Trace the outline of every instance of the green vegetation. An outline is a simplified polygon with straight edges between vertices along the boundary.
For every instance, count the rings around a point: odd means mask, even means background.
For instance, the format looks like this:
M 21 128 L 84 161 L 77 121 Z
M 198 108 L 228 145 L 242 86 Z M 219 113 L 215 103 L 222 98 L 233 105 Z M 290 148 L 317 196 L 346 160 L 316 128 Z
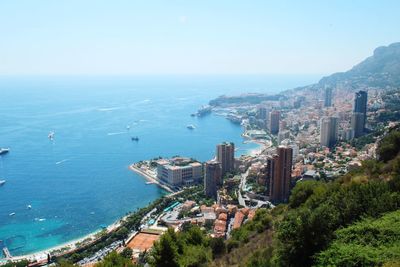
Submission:
M 173 229 L 169 229 L 154 246 L 147 258 L 152 266 L 209 266 L 213 259 L 217 259 L 224 256 L 227 252 L 239 247 L 249 241 L 249 238 L 253 237 L 271 227 L 271 216 L 266 209 L 259 209 L 254 218 L 246 223 L 238 229 L 232 231 L 232 237 L 227 242 L 222 238 L 211 238 L 207 236 L 205 231 L 201 230 L 198 226 L 193 226 L 190 224 L 185 224 L 181 232 L 175 233 Z
M 400 131 L 392 131 L 392 132 L 388 134 L 385 138 L 380 141 L 377 153 L 382 161 L 387 162 L 390 160 L 394 159 L 398 154 L 400 150 Z
M 172 197 L 163 197 L 158 199 L 151 203 L 147 206 L 138 210 L 127 217 L 122 223 L 120 228 L 113 232 L 109 233 L 104 233 L 98 236 L 97 240 L 89 245 L 83 246 L 71 254 L 64 255 L 63 257 L 57 259 L 58 263 L 62 261 L 71 262 L 77 262 L 84 258 L 92 255 L 103 248 L 118 240 L 123 239 L 127 237 L 130 231 L 137 230 L 141 223 L 141 221 L 145 214 L 156 208 L 158 213 L 162 212 L 163 209 L 167 207 L 180 198 L 186 198 L 192 195 L 196 195 L 200 192 L 201 188 L 197 187 L 191 187 L 193 188 L 188 188 L 179 194 Z
M 167 267 L 190 266 L 205 266 L 211 260 L 212 252 L 210 246 L 208 245 L 209 241 L 205 234 L 196 226 L 192 226 L 179 233 L 175 233 L 173 229 L 170 229 L 155 243 L 153 248 L 148 257 L 149 262 L 151 266 Z
M 232 239 L 227 242 L 227 253 L 216 260 L 214 266 L 298 266 L 397 266 L 400 262 L 399 226 L 400 222 L 400 164 L 400 146 L 396 145 L 399 139 L 399 131 L 392 131 L 381 140 L 378 153 L 385 162 L 373 160 L 364 161 L 362 167 L 351 172 L 332 182 L 314 181 L 300 182 L 293 188 L 288 205 L 279 205 L 269 212 L 271 227 L 265 230 L 260 229 L 260 234 L 250 235 L 243 232 L 247 225 L 240 228 L 236 234 L 232 234 Z M 225 259 L 222 265 L 220 258 Z
M 237 229 L 232 230 L 231 234 L 231 238 L 227 242 L 227 246 L 229 252 L 233 248 L 237 247 L 241 244 L 247 243 L 251 237 L 266 230 L 270 228 L 271 226 L 272 217 L 271 216 L 266 209 L 259 209 L 252 220 L 246 223 L 241 227 Z
M 299 194 L 300 198 L 292 197 L 290 205 L 301 205 L 296 208 L 288 211 L 283 220 L 279 225 L 277 233 L 278 244 L 275 255 L 275 261 L 278 266 L 309 266 L 314 264 L 314 256 L 329 245 L 333 239 L 335 230 L 348 225 L 366 216 L 375 218 L 379 217 L 382 213 L 395 210 L 400 207 L 400 197 L 399 188 L 393 189 L 390 184 L 383 181 L 375 180 L 364 182 L 358 182 L 355 180 L 348 184 L 340 184 L 339 182 L 327 184 L 318 184 L 312 189 L 313 193 L 306 198 Z
M 316 266 L 378 266 L 388 262 L 400 260 L 400 210 L 389 213 L 378 219 L 365 219 L 348 227 L 335 231 L 335 239 L 326 250 L 318 254 L 316 262 Z
M 1 266 L 4 267 L 23 267 L 28 266 L 29 262 L 26 260 L 20 260 L 22 261 L 14 262 L 9 262 Z
M 283 266 L 397 266 L 400 262 L 400 131 L 394 130 L 389 133 L 379 142 L 377 153 L 381 161 L 373 160 L 364 161 L 361 168 L 356 169 L 333 181 L 308 181 L 298 183 L 292 191 L 288 204 L 280 205 L 271 210 L 259 209 L 253 219 L 247 222 L 241 227 L 232 231 L 230 239 L 226 241 L 220 238 L 214 239 L 207 236 L 207 232 L 190 224 L 184 225 L 181 232 L 176 233 L 171 229 L 156 242 L 153 250 L 145 256 L 151 266 Z M 131 266 L 125 261 L 129 256 L 129 252 L 125 251 L 120 255 L 110 255 L 100 266 Z M 199 186 L 183 192 L 179 199 L 184 199 L 194 197 L 204 201 Z M 136 224 L 125 224 L 121 236 Z
M 95 265 L 95 267 L 132 267 L 137 266 L 133 264 L 130 258 L 127 258 L 122 255 L 123 254 L 118 254 L 118 253 L 114 251 L 109 254 L 100 262 Z

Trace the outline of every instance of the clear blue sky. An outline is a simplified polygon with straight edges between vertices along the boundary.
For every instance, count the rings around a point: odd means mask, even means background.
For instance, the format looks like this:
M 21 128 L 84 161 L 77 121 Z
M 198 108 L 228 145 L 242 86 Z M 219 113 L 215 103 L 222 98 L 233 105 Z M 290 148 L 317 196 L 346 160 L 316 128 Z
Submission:
M 400 1 L 345 0 L 341 1 L 250 1 L 220 0 L 183 1 L 165 0 L 121 1 L 67 0 L 63 1 L 45 0 L 1 0 L 0 5 L 0 74 L 174 74 L 185 73 L 208 74 L 247 74 L 251 73 L 288 74 L 327 74 L 348 69 L 372 53 L 377 46 L 386 45 L 400 40 Z

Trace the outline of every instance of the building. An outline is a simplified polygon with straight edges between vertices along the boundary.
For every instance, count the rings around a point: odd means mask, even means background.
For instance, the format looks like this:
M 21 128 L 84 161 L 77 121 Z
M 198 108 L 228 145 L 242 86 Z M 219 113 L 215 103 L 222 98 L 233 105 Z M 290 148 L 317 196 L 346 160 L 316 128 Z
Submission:
M 335 117 L 322 117 L 320 121 L 320 142 L 321 146 L 329 147 L 330 148 L 334 146 L 336 144 L 338 135 L 338 119 Z
M 273 134 L 277 134 L 279 132 L 280 120 L 280 112 L 276 110 L 273 110 L 269 115 L 269 129 L 272 135 Z
M 331 87 L 327 87 L 326 89 L 325 87 L 324 96 L 324 106 L 327 107 L 331 107 L 332 105 L 332 89 Z
M 367 108 L 367 103 L 368 95 L 366 91 L 361 91 L 360 89 L 360 91 L 355 93 L 354 103 L 353 110 L 354 113 L 362 113 L 364 117 L 363 120 L 363 125 L 362 127 L 364 132 L 366 122 Z
M 205 163 L 204 168 L 204 192 L 206 196 L 215 199 L 217 198 L 217 190 L 222 181 L 222 170 L 221 163 L 216 161 L 209 161 Z
M 355 112 L 352 114 L 351 121 L 351 128 L 353 135 L 353 137 L 359 137 L 363 135 L 364 131 L 365 116 L 363 113 L 359 112 Z
M 292 158 L 292 148 L 285 146 L 279 146 L 277 149 L 277 154 L 272 157 L 269 162 L 270 166 L 269 165 L 270 181 L 269 191 L 270 201 L 275 202 L 283 202 L 287 201 L 289 197 L 291 180 Z
M 265 122 L 268 118 L 269 114 L 269 110 L 266 106 L 262 106 L 262 105 L 258 107 L 257 112 L 257 119 L 264 120 Z
M 194 184 L 200 182 L 202 178 L 202 164 L 198 162 L 194 162 L 190 159 L 184 158 L 174 158 L 170 160 L 161 159 L 157 163 L 157 178 L 162 181 L 172 186 L 185 186 Z
M 225 142 L 217 145 L 216 150 L 216 160 L 221 163 L 222 173 L 222 177 L 223 177 L 228 173 L 232 173 L 234 170 L 234 163 L 235 159 L 234 158 L 234 154 L 235 150 L 234 143 L 229 143 Z
M 279 131 L 278 136 L 278 144 L 281 144 L 282 141 L 286 139 L 289 139 L 290 137 L 290 131 L 286 130 L 282 130 L 284 131 Z

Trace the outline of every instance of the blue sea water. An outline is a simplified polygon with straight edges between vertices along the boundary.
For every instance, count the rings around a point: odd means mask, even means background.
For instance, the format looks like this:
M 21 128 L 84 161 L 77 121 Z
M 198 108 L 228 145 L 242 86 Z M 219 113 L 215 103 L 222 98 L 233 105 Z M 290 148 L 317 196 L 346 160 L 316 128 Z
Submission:
M 316 82 L 318 75 L 303 76 L 154 76 L 118 77 L 40 76 L 0 77 L 0 147 L 10 147 L 12 152 L 0 157 L 0 179 L 7 179 L 6 184 L 0 188 L 0 246 L 6 245 L 14 256 L 39 251 L 81 237 L 112 223 L 129 212 L 143 206 L 166 193 L 155 185 L 146 185 L 145 180 L 128 169 L 129 163 L 160 156 L 184 155 L 203 161 L 213 158 L 216 144 L 223 141 L 233 141 L 239 149 L 237 154 L 244 154 L 257 146 L 253 144 L 243 144 L 241 127 L 213 114 L 202 118 L 189 117 L 200 107 L 211 99 L 223 94 L 231 95 L 246 92 L 259 92 L 276 93 L 282 90 Z M 51 130 L 55 132 L 54 141 L 49 140 L 48 135 Z M 130 136 L 139 136 L 140 142 L 131 142 Z M 185 127 L 189 124 L 197 125 L 192 132 Z M 16 216 L 9 216 L 14 211 Z M 33 206 L 28 210 L 27 205 Z

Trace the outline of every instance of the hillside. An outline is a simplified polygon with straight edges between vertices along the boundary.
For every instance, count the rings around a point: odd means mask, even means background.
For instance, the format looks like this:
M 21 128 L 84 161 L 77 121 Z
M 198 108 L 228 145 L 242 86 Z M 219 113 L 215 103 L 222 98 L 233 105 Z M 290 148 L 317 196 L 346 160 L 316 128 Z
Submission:
M 329 85 L 330 86 L 336 86 L 340 84 L 347 85 L 353 87 L 378 87 L 382 88 L 391 87 L 396 87 L 400 86 L 400 43 L 393 43 L 393 44 L 376 48 L 372 56 L 366 59 L 352 68 L 351 71 L 336 73 L 321 79 L 318 84 L 321 86 Z
M 294 88 L 293 90 L 319 90 L 327 86 L 334 87 L 341 87 L 350 90 L 358 90 L 367 88 L 388 89 L 395 89 L 400 87 L 400 41 L 386 46 L 379 47 L 374 50 L 373 55 L 369 57 L 346 72 L 339 72 L 322 78 L 318 83 L 303 87 Z
M 333 182 L 309 181 L 300 183 L 293 189 L 288 205 L 282 205 L 272 210 L 271 214 L 272 222 L 272 227 L 243 241 L 234 249 L 221 256 L 216 258 L 210 266 L 309 266 L 379 266 L 383 264 L 387 266 L 400 266 L 400 248 L 397 238 L 399 231 L 398 227 L 400 202 L 400 134 L 399 130 L 394 130 L 381 141 L 378 151 L 381 161 L 372 160 L 364 162 L 362 168 L 353 171 Z

